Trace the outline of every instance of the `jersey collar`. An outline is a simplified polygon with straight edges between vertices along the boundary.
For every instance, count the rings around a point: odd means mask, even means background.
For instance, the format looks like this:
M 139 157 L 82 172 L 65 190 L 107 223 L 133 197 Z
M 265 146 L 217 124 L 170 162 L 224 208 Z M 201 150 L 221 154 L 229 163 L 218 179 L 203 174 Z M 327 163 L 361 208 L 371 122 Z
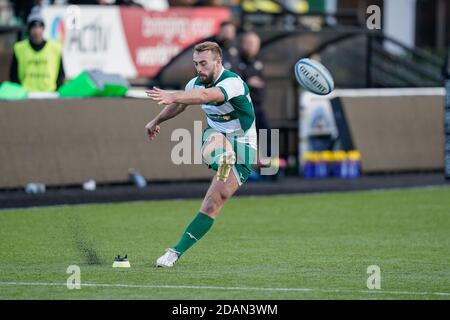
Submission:
M 223 66 L 222 65 L 221 70 L 219 74 L 215 80 L 214 79 L 213 85 L 215 85 L 218 80 L 219 80 L 222 75 L 224 71 L 225 70 Z
M 220 78 L 222 75 L 224 71 L 225 70 L 223 66 L 222 65 L 221 70 L 219 74 L 216 79 L 213 79 L 215 80 L 211 83 L 207 85 L 205 85 L 205 88 L 209 88 L 213 87 Z

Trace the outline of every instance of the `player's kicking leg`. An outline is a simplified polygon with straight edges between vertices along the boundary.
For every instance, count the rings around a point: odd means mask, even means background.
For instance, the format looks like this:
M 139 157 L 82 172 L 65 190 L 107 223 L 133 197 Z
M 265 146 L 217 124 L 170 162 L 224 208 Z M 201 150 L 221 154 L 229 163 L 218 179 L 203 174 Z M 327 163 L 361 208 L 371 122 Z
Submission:
M 217 169 L 217 175 L 213 179 L 197 215 L 194 219 L 188 226 L 177 244 L 173 247 L 168 249 L 164 255 L 157 259 L 156 265 L 160 267 L 173 267 L 176 262 L 187 250 L 204 236 L 211 228 L 217 215 L 222 208 L 224 204 L 238 189 L 240 185 L 234 171 L 231 169 L 236 161 L 236 157 L 231 145 L 222 134 L 214 134 L 207 139 L 202 149 L 203 157 L 206 163 Z

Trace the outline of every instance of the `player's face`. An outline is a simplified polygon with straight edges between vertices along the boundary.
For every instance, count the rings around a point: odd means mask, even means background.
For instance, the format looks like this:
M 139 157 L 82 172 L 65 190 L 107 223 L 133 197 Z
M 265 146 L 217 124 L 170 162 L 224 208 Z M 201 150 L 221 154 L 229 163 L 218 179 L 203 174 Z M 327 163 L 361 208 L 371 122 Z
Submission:
M 201 82 L 205 85 L 213 83 L 214 79 L 217 75 L 220 70 L 221 60 L 217 57 L 210 51 L 206 51 L 200 52 L 194 51 L 193 60 L 194 64 L 197 74 L 200 78 Z

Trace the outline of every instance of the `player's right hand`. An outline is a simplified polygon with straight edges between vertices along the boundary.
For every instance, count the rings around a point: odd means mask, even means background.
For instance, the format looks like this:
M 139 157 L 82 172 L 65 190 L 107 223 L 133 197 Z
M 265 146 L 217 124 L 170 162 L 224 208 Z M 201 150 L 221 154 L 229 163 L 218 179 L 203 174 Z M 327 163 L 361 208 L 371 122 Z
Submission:
M 145 127 L 147 134 L 150 140 L 153 140 L 157 135 L 160 131 L 160 126 L 153 120 L 149 122 Z

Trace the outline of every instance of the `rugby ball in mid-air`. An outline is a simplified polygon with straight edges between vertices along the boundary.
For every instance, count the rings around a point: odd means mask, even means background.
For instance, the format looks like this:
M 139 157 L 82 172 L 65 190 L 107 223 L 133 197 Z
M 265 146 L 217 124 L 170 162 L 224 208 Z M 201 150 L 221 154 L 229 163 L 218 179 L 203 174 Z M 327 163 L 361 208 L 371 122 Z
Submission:
M 298 82 L 302 87 L 313 93 L 320 95 L 326 95 L 333 91 L 334 87 L 334 82 L 333 78 L 331 74 L 322 64 L 317 61 L 306 58 L 299 60 L 295 65 L 295 75 Z

